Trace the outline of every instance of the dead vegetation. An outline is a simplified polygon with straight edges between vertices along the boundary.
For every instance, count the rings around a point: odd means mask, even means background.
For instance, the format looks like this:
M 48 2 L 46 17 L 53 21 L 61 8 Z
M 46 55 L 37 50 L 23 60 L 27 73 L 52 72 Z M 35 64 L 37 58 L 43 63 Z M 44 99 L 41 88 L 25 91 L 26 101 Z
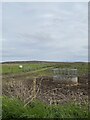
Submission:
M 75 85 L 75 84 L 68 83 L 68 84 L 58 81 L 54 81 L 52 77 L 41 77 L 33 79 L 30 79 L 29 75 L 27 78 L 21 77 L 16 77 L 16 79 L 14 75 L 14 78 L 9 76 L 9 79 L 5 80 L 3 77 L 3 95 L 9 96 L 10 97 L 14 97 L 18 98 L 25 103 L 25 106 L 29 104 L 30 104 L 31 101 L 36 98 L 46 103 L 51 105 L 52 104 L 56 104 L 54 105 L 60 104 L 62 105 L 66 103 L 71 102 L 82 104 L 87 104 L 88 102 L 88 76 L 85 76 L 79 77 L 79 83 Z

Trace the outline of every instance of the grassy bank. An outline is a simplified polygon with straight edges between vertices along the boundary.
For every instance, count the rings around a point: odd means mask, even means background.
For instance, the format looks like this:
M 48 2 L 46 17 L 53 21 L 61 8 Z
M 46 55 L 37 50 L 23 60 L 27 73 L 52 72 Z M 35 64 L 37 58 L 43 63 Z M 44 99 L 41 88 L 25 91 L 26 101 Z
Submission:
M 51 106 L 47 105 L 37 100 L 34 101 L 29 105 L 25 107 L 24 108 L 24 103 L 23 103 L 20 101 L 14 98 L 3 97 L 3 107 L 2 105 L 3 110 L 2 115 L 3 115 L 3 119 L 8 119 L 10 120 L 20 118 L 26 119 L 27 118 L 87 118 L 88 116 L 88 107 L 87 105 L 83 105 L 81 106 L 77 104 L 71 104 L 73 103 L 62 105 L 64 106 L 53 106 L 55 105 Z

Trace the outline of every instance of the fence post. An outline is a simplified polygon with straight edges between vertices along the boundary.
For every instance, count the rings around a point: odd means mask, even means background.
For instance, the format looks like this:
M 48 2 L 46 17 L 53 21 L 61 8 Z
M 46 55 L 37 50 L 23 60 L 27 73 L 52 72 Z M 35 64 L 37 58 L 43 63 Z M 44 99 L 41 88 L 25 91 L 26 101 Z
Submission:
M 33 83 L 33 98 L 36 98 L 36 78 L 34 78 Z

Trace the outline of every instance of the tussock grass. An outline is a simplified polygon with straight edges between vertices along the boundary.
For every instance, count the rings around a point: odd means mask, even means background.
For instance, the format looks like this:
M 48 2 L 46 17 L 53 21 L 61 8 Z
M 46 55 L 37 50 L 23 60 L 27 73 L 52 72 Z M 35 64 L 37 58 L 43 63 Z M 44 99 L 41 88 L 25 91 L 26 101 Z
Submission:
M 88 116 L 88 106 L 86 105 L 81 106 L 77 104 L 71 104 L 73 103 L 62 105 L 64 106 L 60 105 L 59 106 L 51 105 L 52 106 L 47 105 L 44 103 L 38 100 L 35 100 L 27 106 L 25 107 L 24 108 L 24 103 L 23 103 L 17 99 L 13 98 L 13 99 L 7 97 L 3 97 L 3 106 L 2 104 L 3 112 L 2 110 L 3 119 L 10 119 L 8 120 L 20 118 L 26 119 L 29 118 L 87 118 Z

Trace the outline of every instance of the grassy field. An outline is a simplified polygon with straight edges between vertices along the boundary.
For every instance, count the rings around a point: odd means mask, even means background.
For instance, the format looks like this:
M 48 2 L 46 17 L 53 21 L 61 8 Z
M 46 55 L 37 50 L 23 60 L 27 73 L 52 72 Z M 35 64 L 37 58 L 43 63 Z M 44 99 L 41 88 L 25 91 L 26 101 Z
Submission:
M 51 106 L 46 104 L 41 101 L 37 100 L 35 100 L 29 104 L 29 105 L 25 107 L 23 102 L 16 98 L 12 98 L 8 96 L 3 96 L 3 102 L 2 106 L 3 110 L 2 115 L 3 113 L 3 119 L 7 119 L 6 118 L 10 120 L 20 118 L 54 118 L 87 118 L 88 116 L 88 104 L 85 104 L 81 105 L 77 103 L 67 103 L 64 105 L 51 105 Z M 5 80 L 6 79 L 7 80 L 7 77 L 5 78 L 6 75 L 7 76 L 15 75 L 13 76 L 21 75 L 24 79 L 24 76 L 28 76 L 28 75 L 34 78 L 34 77 L 43 76 L 52 76 L 53 74 L 52 69 L 55 68 L 76 68 L 78 71 L 78 76 L 88 75 L 88 64 L 86 63 L 4 63 L 6 64 L 2 64 L 2 74 L 3 76 L 5 79 L 3 79 L 2 78 L 2 82 L 5 82 Z M 23 67 L 21 70 L 19 67 L 19 65 L 22 65 Z M 18 78 L 17 79 L 18 81 Z
M 39 71 L 43 73 L 43 70 L 45 72 L 46 70 L 46 76 L 48 72 L 48 70 L 51 70 L 51 68 L 73 68 L 71 69 L 76 68 L 78 70 L 78 74 L 81 75 L 88 73 L 88 64 L 86 63 L 25 63 L 21 64 L 23 65 L 23 67 L 21 70 L 19 67 L 20 63 L 17 64 L 18 63 L 13 64 L 2 64 L 2 74 L 14 74 L 23 73 L 21 74 L 29 72 L 30 74 L 30 72 L 34 72 L 34 71 L 38 73 Z
M 19 68 L 19 64 L 3 64 L 2 67 L 2 73 L 5 74 L 9 74 L 18 73 L 29 72 L 42 69 L 42 68 L 46 68 L 52 66 L 48 64 L 23 64 L 22 63 L 23 67 L 22 69 Z

